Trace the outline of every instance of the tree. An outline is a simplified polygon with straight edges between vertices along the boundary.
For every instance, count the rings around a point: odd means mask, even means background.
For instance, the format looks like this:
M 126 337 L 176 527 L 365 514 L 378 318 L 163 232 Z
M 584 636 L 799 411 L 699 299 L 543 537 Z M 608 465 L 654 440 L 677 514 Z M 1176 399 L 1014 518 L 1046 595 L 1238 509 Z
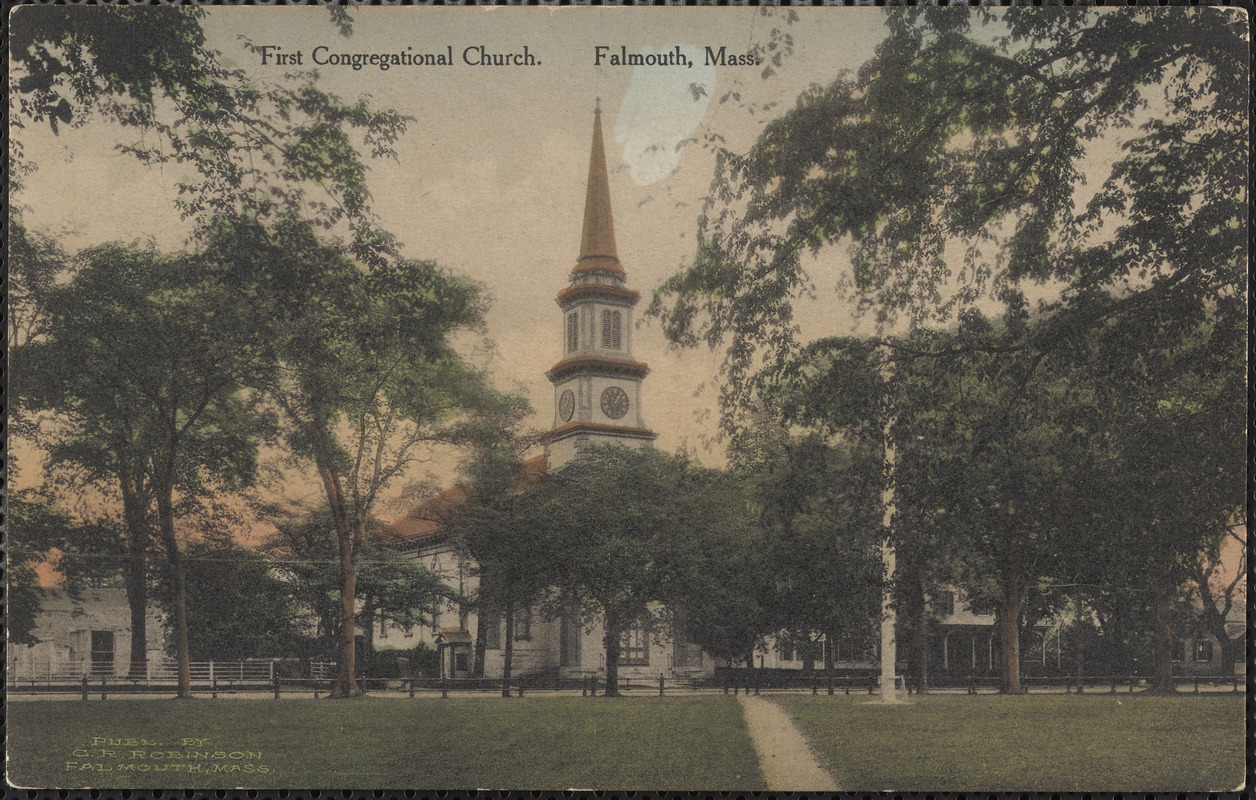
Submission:
M 488 616 L 501 614 L 504 620 L 502 697 L 509 697 L 513 663 L 515 612 L 540 600 L 553 584 L 553 564 L 560 555 L 550 549 L 547 537 L 535 527 L 527 509 L 532 500 L 529 493 L 535 484 L 546 479 L 522 459 L 536 439 L 522 430 L 523 419 L 532 411 L 521 398 L 511 403 L 473 415 L 467 430 L 470 455 L 463 467 L 465 499 L 451 510 L 446 521 L 453 531 L 460 553 L 475 565 L 473 571 L 480 581 L 472 599 L 478 610 L 474 675 L 483 676 Z
M 324 512 L 291 517 L 278 523 L 276 533 L 262 546 L 262 553 L 294 602 L 300 629 L 307 631 L 312 627 L 316 656 L 325 657 L 341 651 L 342 615 L 340 561 L 336 539 L 331 534 L 335 527 L 329 515 Z M 383 529 L 377 522 L 372 522 L 356 551 L 357 564 L 355 629 L 363 630 L 368 646 L 373 640 L 373 629 L 386 621 L 405 632 L 429 621 L 428 612 L 437 598 L 456 596 L 454 591 L 424 567 L 421 562 L 402 553 L 381 537 Z
M 7 506 L 6 544 L 8 577 L 5 609 L 9 642 L 14 645 L 34 645 L 37 641 L 34 632 L 41 601 L 39 590 L 39 577 L 35 569 L 38 564 L 47 562 L 54 557 L 53 550 L 67 538 L 66 533 L 71 524 L 68 518 L 55 507 L 16 496 L 10 496 Z
M 1217 640 L 1221 648 L 1221 663 L 1229 668 L 1243 661 L 1246 639 L 1243 633 L 1232 637 L 1227 627 L 1230 613 L 1236 601 L 1242 602 L 1246 586 L 1246 541 L 1242 528 L 1230 527 L 1198 558 L 1192 581 L 1200 606 L 1196 613 L 1201 628 Z M 1224 555 L 1227 549 L 1236 550 L 1238 555 L 1233 564 L 1225 564 Z
M 1243 382 L 1233 369 L 1244 344 L 1243 320 L 1224 303 L 1217 303 L 1215 312 L 1196 319 L 1196 328 L 1183 337 L 1179 315 L 1144 317 L 1137 326 L 1130 322 L 1105 329 L 1093 367 L 1106 375 L 1099 385 L 1112 443 L 1112 469 L 1106 477 L 1112 498 L 1107 524 L 1134 557 L 1131 584 L 1153 592 L 1155 615 L 1152 642 L 1153 691 L 1173 691 L 1171 654 L 1173 609 L 1181 586 L 1197 576 L 1200 562 L 1216 551 L 1225 531 L 1242 518 L 1245 480 Z
M 704 492 L 709 476 L 681 459 L 647 448 L 637 450 L 610 445 L 589 447 L 557 473 L 535 489 L 525 510 L 528 527 L 551 540 L 550 549 L 560 556 L 554 565 L 555 586 L 602 617 L 606 660 L 606 696 L 618 696 L 618 671 L 622 637 L 634 625 L 647 626 L 651 603 L 663 603 L 680 595 L 685 583 L 694 573 L 694 530 L 725 517 Z
M 772 585 L 762 599 L 769 621 L 764 631 L 805 643 L 808 662 L 814 659 L 809 653 L 815 634 L 822 634 L 826 642 L 826 667 L 832 669 L 832 644 L 843 636 L 862 635 L 876 618 L 883 578 L 878 556 L 880 460 L 867 448 L 842 440 L 827 441 L 820 434 L 792 435 L 778 422 L 763 415 L 750 427 L 734 436 L 730 448 L 730 470 L 743 480 L 753 513 L 762 529 L 762 571 Z
M 368 270 L 346 256 L 334 243 L 321 243 L 308 223 L 287 220 L 271 230 L 249 219 L 223 220 L 206 252 L 232 275 L 227 284 L 251 304 L 253 343 L 276 368 L 253 384 L 279 408 L 286 443 L 294 454 L 314 465 L 325 495 L 339 550 L 341 655 L 335 697 L 357 693 L 354 665 L 356 550 L 365 539 L 380 495 L 437 445 L 458 445 L 464 438 L 460 423 L 469 411 L 506 401 L 454 348 L 453 334 L 479 326 L 484 309 L 476 287 L 429 262 L 391 261 Z
M 179 695 L 190 696 L 186 619 L 182 605 L 182 559 L 176 526 L 177 504 L 203 494 L 210 485 L 229 490 L 248 484 L 254 475 L 256 450 L 249 410 L 239 391 L 258 364 L 239 338 L 241 312 L 206 262 L 186 257 L 168 258 L 150 249 L 124 245 L 107 245 L 84 252 L 71 281 L 48 291 L 42 308 L 48 319 L 46 334 L 21 346 L 19 360 L 26 368 L 18 398 L 27 409 L 57 415 L 42 441 L 52 462 L 74 464 L 84 481 L 113 480 L 128 537 L 127 589 L 132 611 L 133 666 L 143 663 L 143 613 L 146 603 L 144 562 L 155 539 L 171 564 L 180 673 Z
M 349 103 L 320 89 L 310 72 L 274 86 L 259 82 L 244 68 L 232 66 L 207 43 L 201 24 L 208 12 L 198 8 L 141 9 L 121 7 L 77 8 L 29 7 L 14 12 L 8 49 L 14 66 L 13 125 L 47 124 L 54 135 L 61 125 L 79 127 L 95 119 L 151 135 L 119 143 L 116 149 L 151 167 L 178 163 L 192 175 L 180 185 L 179 210 L 191 220 L 194 237 L 205 238 L 223 215 L 245 213 L 266 221 L 295 216 L 327 228 L 339 226 L 348 239 L 348 250 L 363 263 L 374 264 L 395 254 L 395 239 L 375 225 L 366 180 L 367 168 L 359 147 L 376 159 L 396 157 L 392 147 L 410 119 L 392 111 L 372 108 L 364 99 Z M 10 154 L 10 171 L 19 179 L 35 166 L 24 160 L 20 136 Z M 336 9 L 331 16 L 345 36 L 352 32 L 348 13 Z M 135 41 L 146 43 L 141 53 L 132 46 Z
M 1105 324 L 1165 319 L 1185 338 L 1206 309 L 1237 316 L 1247 234 L 1242 182 L 1245 127 L 1245 35 L 1240 17 L 1222 8 L 1181 14 L 1166 8 L 1113 16 L 1080 9 L 1048 14 L 1023 8 L 1006 10 L 919 9 L 887 17 L 888 35 L 862 70 L 802 94 L 795 108 L 770 124 L 749 153 L 720 152 L 693 263 L 659 290 L 650 308 L 676 343 L 727 346 L 722 402 L 726 429 L 753 400 L 760 363 L 775 372 L 800 352 L 793 304 L 812 289 L 806 256 L 847 243 L 853 272 L 844 282 L 885 325 L 904 315 L 912 325 L 931 319 L 951 324 L 987 294 L 1013 311 L 1024 305 L 1023 289 L 1050 281 L 1050 317 L 1019 347 L 1032 360 Z M 1087 175 L 1106 176 L 1098 193 L 1086 198 L 1081 188 Z M 1098 153 L 1111 147 L 1124 155 L 1104 163 Z M 992 26 L 994 35 L 974 30 L 974 22 Z M 887 384 L 882 406 L 893 407 Z
M 237 544 L 228 537 L 220 534 L 190 543 L 184 553 L 187 626 L 197 634 L 189 639 L 189 656 L 193 661 L 228 660 L 286 657 L 294 652 L 299 635 L 291 596 L 287 587 L 264 556 Z M 165 605 L 173 606 L 175 589 L 168 569 L 161 573 L 159 594 Z M 174 629 L 174 619 L 166 617 L 167 629 Z M 172 643 L 177 641 L 177 630 L 170 630 Z

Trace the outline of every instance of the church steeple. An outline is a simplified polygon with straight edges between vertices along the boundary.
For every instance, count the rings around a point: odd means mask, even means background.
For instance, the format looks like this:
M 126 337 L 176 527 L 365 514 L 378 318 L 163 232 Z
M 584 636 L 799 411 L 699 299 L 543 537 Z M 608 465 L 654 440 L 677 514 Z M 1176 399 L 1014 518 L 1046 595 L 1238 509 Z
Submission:
M 555 427 L 543 437 L 550 471 L 558 470 L 588 444 L 612 443 L 633 447 L 648 446 L 657 436 L 646 426 L 642 412 L 641 382 L 649 372 L 647 365 L 634 359 L 632 314 L 640 293 L 625 287 L 626 276 L 617 256 L 599 105 L 595 113 L 580 255 L 565 287 L 556 298 L 562 313 L 561 358 L 546 374 L 555 389 Z
M 578 261 L 572 272 L 577 273 L 596 271 L 607 272 L 623 275 L 624 271 L 617 257 L 612 209 L 602 130 L 600 99 L 595 112 L 581 243 Z

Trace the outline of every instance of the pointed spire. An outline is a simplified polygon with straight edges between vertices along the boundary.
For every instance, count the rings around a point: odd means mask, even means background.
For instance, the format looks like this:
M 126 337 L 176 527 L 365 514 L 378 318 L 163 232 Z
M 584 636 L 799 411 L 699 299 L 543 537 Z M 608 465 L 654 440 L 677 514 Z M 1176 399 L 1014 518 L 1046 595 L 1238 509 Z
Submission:
M 595 114 L 580 254 L 573 272 L 606 271 L 625 274 L 617 256 L 607 168 L 602 133 L 600 99 L 598 98 Z

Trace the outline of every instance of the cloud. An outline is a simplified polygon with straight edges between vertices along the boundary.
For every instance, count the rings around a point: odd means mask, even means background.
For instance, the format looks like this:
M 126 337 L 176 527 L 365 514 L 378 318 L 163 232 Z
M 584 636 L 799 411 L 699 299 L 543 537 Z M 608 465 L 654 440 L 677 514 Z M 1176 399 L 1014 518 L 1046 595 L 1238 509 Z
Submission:
M 702 52 L 698 46 L 680 45 L 680 50 L 693 66 L 659 65 L 635 66 L 617 116 L 614 131 L 615 140 L 624 146 L 623 160 L 637 185 L 646 186 L 667 177 L 676 167 L 684 148 L 703 118 L 716 84 L 715 67 L 703 65 Z M 653 54 L 664 55 L 675 51 L 675 47 L 656 50 L 643 46 L 638 52 L 645 56 Z

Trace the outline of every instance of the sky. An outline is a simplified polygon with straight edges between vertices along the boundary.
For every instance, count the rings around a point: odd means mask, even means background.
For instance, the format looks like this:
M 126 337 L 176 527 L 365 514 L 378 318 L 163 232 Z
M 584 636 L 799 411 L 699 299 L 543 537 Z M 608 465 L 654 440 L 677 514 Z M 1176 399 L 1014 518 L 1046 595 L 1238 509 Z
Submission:
M 537 430 L 552 426 L 554 396 L 544 372 L 560 358 L 561 313 L 554 301 L 578 254 L 595 103 L 601 103 L 620 261 L 645 307 L 653 290 L 692 256 L 698 215 L 711 181 L 714 159 L 702 137 L 717 132 L 735 152 L 747 149 L 774 112 L 758 110 L 768 102 L 787 109 L 803 89 L 863 64 L 884 34 L 884 11 L 877 9 L 797 9 L 797 21 L 786 26 L 785 12 L 726 8 L 367 8 L 351 10 L 355 32 L 346 40 L 321 8 L 214 8 L 203 21 L 209 45 L 259 81 L 281 81 L 294 69 L 247 50 L 246 41 L 271 47 L 268 54 L 302 54 L 303 68 L 316 67 L 321 88 L 413 116 L 393 161 L 374 161 L 369 181 L 381 225 L 399 236 L 406 256 L 431 260 L 481 283 L 491 299 L 487 335 L 496 347 L 490 366 L 500 387 L 521 389 L 534 406 Z M 107 241 L 153 241 L 165 251 L 186 248 L 189 225 L 174 210 L 179 168 L 147 169 L 114 148 L 138 135 L 98 121 L 57 135 L 35 125 L 17 132 L 38 169 L 19 198 L 28 227 L 55 234 L 69 251 Z M 645 422 L 660 435 L 655 445 L 670 452 L 685 448 L 712 466 L 723 462 L 724 443 L 716 443 L 718 352 L 670 350 L 657 322 L 644 320 L 635 334 L 635 356 L 653 370 L 642 386 Z M 758 67 L 705 65 L 705 48 L 740 55 L 778 26 L 793 37 L 794 51 L 766 80 Z M 393 52 L 453 54 L 453 67 L 313 66 L 315 55 Z M 472 66 L 463 62 L 464 50 L 481 47 L 488 53 L 527 53 L 540 63 L 529 66 Z M 626 66 L 612 64 L 610 54 L 663 54 L 678 51 L 694 65 Z M 829 297 L 814 314 L 831 334 L 851 331 L 850 308 Z M 448 460 L 434 469 L 441 480 L 453 480 L 453 465 Z M 826 268 L 840 273 L 845 257 L 836 251 Z

